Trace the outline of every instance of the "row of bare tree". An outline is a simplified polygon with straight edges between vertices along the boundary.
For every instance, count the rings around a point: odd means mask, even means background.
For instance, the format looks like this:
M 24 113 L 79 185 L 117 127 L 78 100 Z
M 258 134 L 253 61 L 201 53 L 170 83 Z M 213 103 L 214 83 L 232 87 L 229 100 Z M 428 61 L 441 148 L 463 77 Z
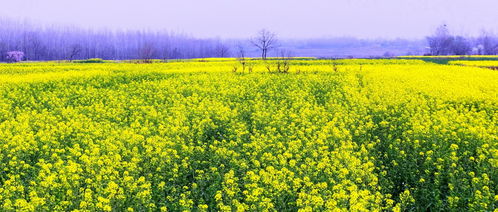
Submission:
M 0 19 L 0 61 L 5 61 L 8 52 L 18 51 L 24 53 L 24 60 L 68 60 L 96 58 L 120 60 L 127 59 L 174 59 L 189 58 L 212 57 L 226 57 L 230 56 L 228 45 L 223 42 L 219 39 L 197 39 L 184 34 L 169 32 L 145 31 L 125 31 L 91 30 L 74 27 L 44 27 L 24 22 Z
M 147 61 L 151 59 L 172 59 L 239 56 L 242 52 L 246 52 L 249 44 L 259 50 L 263 59 L 267 58 L 269 51 L 276 49 L 278 46 L 276 34 L 266 30 L 262 30 L 248 42 L 239 40 L 237 45 L 232 45 L 217 39 L 198 39 L 182 34 L 168 32 L 146 31 L 120 31 L 98 30 L 87 30 L 75 27 L 43 27 L 24 22 L 0 19 L 0 61 L 10 62 L 19 60 L 19 57 L 12 58 L 12 54 L 18 56 L 22 53 L 22 59 L 38 61 L 51 60 L 69 60 L 99 58 L 112 60 L 141 59 Z M 236 49 L 233 55 L 230 49 Z
M 255 56 L 257 50 L 262 59 L 266 59 L 272 50 L 275 56 L 280 57 L 284 54 L 289 55 L 287 51 L 282 50 L 276 34 L 264 29 L 260 31 L 249 40 L 223 41 L 219 39 L 197 39 L 181 33 L 150 31 L 125 31 L 93 30 L 74 27 L 44 27 L 28 23 L 4 19 L 0 19 L 0 61 L 15 61 L 21 58 L 25 60 L 68 60 L 98 58 L 113 60 L 140 59 L 144 60 L 157 59 L 172 59 L 218 57 L 236 57 Z M 488 32 L 483 32 L 480 36 L 475 38 L 471 37 L 455 36 L 450 33 L 446 25 L 439 26 L 434 34 L 427 37 L 429 55 L 465 55 L 469 54 L 492 55 L 498 54 L 498 37 Z
M 438 27 L 433 35 L 426 37 L 429 45 L 429 55 L 467 55 L 471 54 L 484 55 L 494 55 L 498 54 L 498 37 L 487 31 L 482 31 L 480 36 L 476 38 L 472 38 L 460 36 L 456 36 L 452 35 L 448 29 L 447 25 L 442 25 Z

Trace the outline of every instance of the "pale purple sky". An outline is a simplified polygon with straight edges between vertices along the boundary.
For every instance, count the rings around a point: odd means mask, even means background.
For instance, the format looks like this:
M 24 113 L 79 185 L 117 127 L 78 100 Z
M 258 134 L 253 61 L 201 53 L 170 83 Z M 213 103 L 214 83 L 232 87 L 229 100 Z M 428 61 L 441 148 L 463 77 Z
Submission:
M 421 38 L 432 32 L 437 25 L 447 23 L 453 33 L 467 35 L 474 35 L 485 29 L 498 33 L 498 0 L 332 0 L 0 0 L 0 17 L 21 18 L 47 24 L 66 24 L 87 27 L 122 29 L 149 29 L 160 30 L 164 29 L 185 32 L 197 37 L 243 38 L 251 35 L 262 28 L 267 28 L 286 38 L 316 38 L 330 36 L 354 36 L 364 38 Z

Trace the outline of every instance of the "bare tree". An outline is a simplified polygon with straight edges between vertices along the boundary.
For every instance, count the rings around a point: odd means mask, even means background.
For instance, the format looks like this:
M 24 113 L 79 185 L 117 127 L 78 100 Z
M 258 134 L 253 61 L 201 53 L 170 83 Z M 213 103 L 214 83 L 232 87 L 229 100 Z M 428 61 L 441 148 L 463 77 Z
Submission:
M 269 31 L 265 29 L 262 29 L 262 30 L 258 32 L 257 36 L 253 38 L 250 40 L 252 44 L 260 50 L 261 50 L 261 56 L 263 60 L 266 60 L 268 51 L 277 47 L 277 39 L 276 34 Z
M 39 60 L 42 55 L 43 49 L 44 51 L 43 43 L 38 32 L 32 32 L 27 35 L 27 41 L 28 39 L 26 46 L 27 44 L 26 51 L 26 58 L 30 60 Z
M 445 24 L 438 27 L 435 32 L 434 35 L 430 36 L 427 37 L 427 42 L 428 40 L 431 55 L 446 55 L 451 54 L 451 48 L 453 44 L 454 38 L 449 32 L 447 25 L 446 26 Z
M 481 33 L 481 35 L 477 38 L 478 50 L 479 50 L 478 54 L 487 55 L 494 55 L 498 53 L 498 39 L 495 37 L 489 32 L 483 30 Z
M 292 54 L 290 51 L 286 50 L 280 50 L 279 52 L 279 56 L 274 61 L 270 60 L 265 62 L 265 66 L 268 72 L 273 73 L 289 73 L 290 67 L 290 63 L 292 58 Z
M 246 51 L 244 45 L 242 43 L 238 43 L 237 46 L 237 57 L 240 58 L 245 59 L 246 55 Z
M 7 50 L 7 44 L 3 42 L 0 39 L 0 61 L 3 61 L 7 59 L 6 57 L 8 56 L 6 54 Z
M 245 56 L 246 55 L 244 46 L 240 43 L 237 46 L 237 60 L 242 67 L 242 72 L 244 72 L 245 71 L 247 62 Z M 236 66 L 235 64 L 232 71 L 235 72 L 237 72 L 238 68 L 237 64 Z M 252 66 L 251 69 L 250 71 L 252 71 Z
M 290 51 L 286 50 L 281 50 L 280 52 L 280 56 L 277 61 L 277 71 L 280 73 L 288 73 L 290 69 L 290 64 L 292 56 L 291 57 L 292 53 Z
M 70 46 L 69 51 L 69 55 L 68 59 L 71 61 L 77 56 L 81 53 L 82 49 L 82 46 L 79 44 L 74 44 Z
M 179 59 L 183 58 L 182 52 L 179 50 L 180 49 L 175 47 L 172 52 L 171 55 L 171 59 Z
M 155 49 L 153 45 L 149 43 L 145 43 L 139 50 L 139 54 L 140 60 L 141 58 L 144 63 L 148 63 L 152 62 L 153 57 L 155 52 Z
M 456 36 L 453 42 L 452 47 L 453 54 L 458 55 L 469 55 L 472 49 L 470 44 L 468 40 L 465 38 L 461 36 Z
M 223 57 L 228 57 L 229 55 L 229 47 L 221 42 L 217 42 L 216 46 L 215 47 L 215 53 L 216 57 L 225 58 Z
M 168 58 L 169 60 L 170 58 L 171 51 L 169 46 L 164 46 L 162 52 L 163 50 L 162 59 L 163 57 L 163 62 L 168 62 Z

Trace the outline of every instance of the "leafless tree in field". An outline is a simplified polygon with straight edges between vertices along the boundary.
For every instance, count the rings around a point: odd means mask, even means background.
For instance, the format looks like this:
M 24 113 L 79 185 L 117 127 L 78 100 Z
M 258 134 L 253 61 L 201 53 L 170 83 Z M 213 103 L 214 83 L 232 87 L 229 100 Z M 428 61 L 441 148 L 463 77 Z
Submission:
M 292 58 L 292 54 L 290 51 L 286 50 L 280 50 L 279 53 L 278 57 L 274 60 L 269 60 L 265 62 L 265 66 L 268 72 L 271 73 L 289 73 L 290 69 L 290 63 Z
M 74 44 L 70 46 L 69 51 L 69 56 L 68 58 L 71 62 L 74 58 L 75 60 L 75 57 L 79 55 L 83 49 L 81 45 L 79 44 Z
M 26 49 L 27 49 L 28 53 L 31 53 L 26 57 L 30 60 L 39 60 L 43 53 L 44 49 L 44 47 L 41 39 L 39 33 L 35 32 L 33 32 L 28 35 L 28 41 Z
M 291 57 L 292 53 L 290 51 L 286 50 L 281 50 L 280 53 L 279 57 L 277 60 L 277 71 L 280 73 L 289 73 L 290 67 L 290 63 L 292 56 Z
M 246 52 L 245 48 L 243 44 L 239 43 L 237 46 L 237 57 L 243 59 L 245 59 L 246 53 Z
M 179 59 L 183 58 L 182 52 L 177 48 L 176 47 L 172 50 L 171 55 L 171 59 Z
M 456 36 L 453 42 L 452 49 L 452 53 L 456 55 L 467 55 L 471 53 L 472 49 L 470 44 L 468 40 L 465 38 L 461 36 Z
M 489 32 L 483 30 L 481 33 L 481 35 L 477 38 L 478 50 L 479 51 L 478 54 L 487 55 L 493 55 L 498 54 L 498 39 Z
M 431 36 L 428 36 L 427 39 L 429 44 L 430 52 L 433 55 L 446 55 L 451 54 L 451 48 L 453 44 L 454 38 L 454 37 L 450 35 L 447 25 L 442 25 L 437 28 L 435 33 Z
M 215 47 L 215 53 L 216 57 L 225 58 L 223 57 L 228 57 L 230 53 L 229 52 L 230 50 L 228 46 L 220 42 L 218 42 Z
M 252 44 L 260 50 L 261 50 L 261 56 L 263 60 L 266 60 L 268 51 L 277 47 L 277 38 L 276 34 L 265 29 L 259 31 L 256 37 L 254 37 L 250 40 Z
M 240 42 L 237 46 L 237 53 L 236 51 L 237 56 L 237 60 L 240 64 L 242 67 L 242 72 L 244 72 L 246 68 L 247 61 L 246 60 L 246 53 L 245 48 Z M 237 73 L 238 67 L 239 66 L 235 65 L 232 71 Z
M 153 45 L 149 43 L 145 43 L 140 49 L 139 47 L 139 55 L 141 60 L 142 58 L 142 62 L 147 63 L 153 62 L 152 61 L 155 51 L 155 49 Z
M 163 62 L 168 62 L 168 59 L 170 59 L 170 55 L 172 53 L 170 53 L 171 51 L 169 46 L 164 46 L 162 52 L 163 52 L 162 55 Z

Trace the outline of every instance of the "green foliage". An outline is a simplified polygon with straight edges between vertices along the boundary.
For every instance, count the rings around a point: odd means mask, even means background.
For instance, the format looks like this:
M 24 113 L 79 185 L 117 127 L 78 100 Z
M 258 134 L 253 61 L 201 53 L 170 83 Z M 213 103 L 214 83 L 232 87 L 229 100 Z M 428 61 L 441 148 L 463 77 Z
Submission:
M 74 60 L 73 63 L 105 63 L 106 61 L 102 59 L 98 58 L 90 58 L 92 59 L 80 60 Z

